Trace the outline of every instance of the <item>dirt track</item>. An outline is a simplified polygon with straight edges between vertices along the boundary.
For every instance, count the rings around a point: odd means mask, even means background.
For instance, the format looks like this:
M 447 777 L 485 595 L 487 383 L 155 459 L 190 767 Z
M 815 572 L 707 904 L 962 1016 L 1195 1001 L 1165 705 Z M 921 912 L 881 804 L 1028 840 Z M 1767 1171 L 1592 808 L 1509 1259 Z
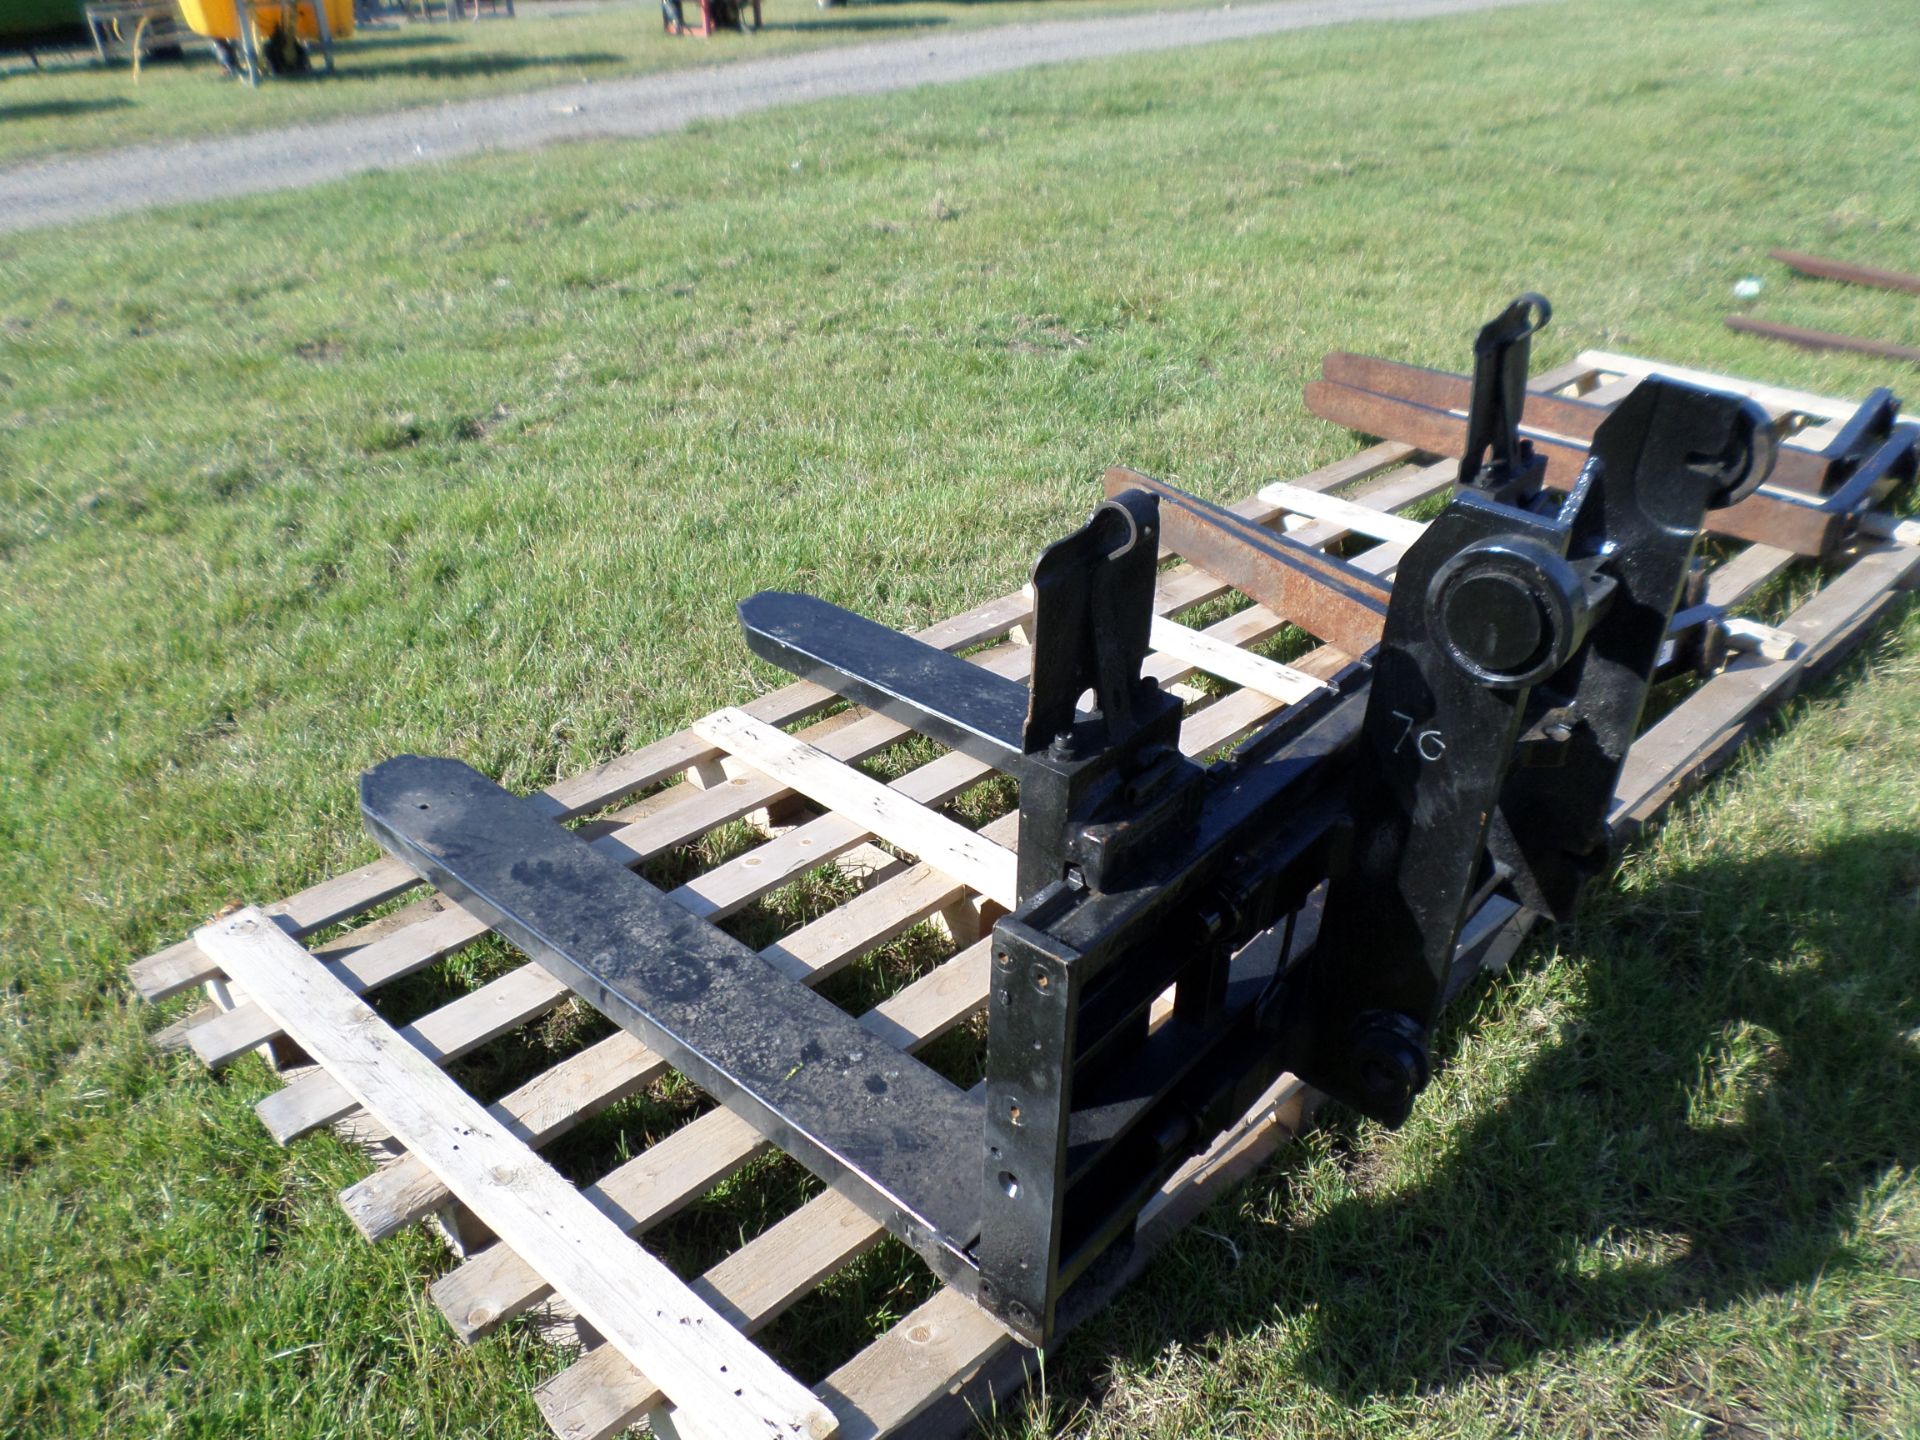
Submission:
M 1017 25 L 814 51 L 799 55 L 581 84 L 229 137 L 135 148 L 0 169 L 0 232 L 41 228 L 134 210 L 307 186 L 371 170 L 441 162 L 488 150 L 529 148 L 574 139 L 649 136 L 677 129 L 696 119 L 725 118 L 787 104 L 946 83 L 1047 64 L 1204 44 L 1355 21 L 1408 19 L 1534 3 L 1540 0 L 1288 0 L 1284 3 Z

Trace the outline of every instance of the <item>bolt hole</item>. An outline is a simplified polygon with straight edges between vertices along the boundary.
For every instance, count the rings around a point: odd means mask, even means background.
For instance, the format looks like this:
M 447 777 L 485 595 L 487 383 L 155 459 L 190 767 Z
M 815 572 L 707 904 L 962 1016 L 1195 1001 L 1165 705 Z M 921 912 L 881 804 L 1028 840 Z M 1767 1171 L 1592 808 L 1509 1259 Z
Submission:
M 1017 1198 L 1019 1191 L 1019 1183 L 1017 1177 L 1010 1172 L 1004 1170 L 999 1173 L 998 1181 L 1003 1191 L 1010 1199 Z
M 1011 966 L 1013 962 L 1012 955 L 1008 952 L 1003 950 L 996 953 L 996 959 L 998 964 L 1003 968 Z
M 1009 1102 L 1008 1112 L 1009 1123 L 1015 1126 L 1022 1125 L 1022 1108 L 1017 1102 Z
M 1038 990 L 1043 993 L 1049 993 L 1051 986 L 1051 976 L 1042 968 L 1036 967 L 1033 973 L 1033 983 Z
M 427 802 L 417 802 L 417 809 L 425 811 L 430 808 L 429 803 Z

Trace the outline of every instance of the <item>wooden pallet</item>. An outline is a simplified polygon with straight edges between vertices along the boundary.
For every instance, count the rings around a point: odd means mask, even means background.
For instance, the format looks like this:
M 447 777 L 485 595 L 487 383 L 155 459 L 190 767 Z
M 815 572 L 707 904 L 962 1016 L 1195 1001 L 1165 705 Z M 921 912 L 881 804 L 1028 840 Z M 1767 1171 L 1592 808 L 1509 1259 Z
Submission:
M 263 908 L 227 917 L 131 967 L 138 992 L 155 1002 L 203 988 L 209 1003 L 161 1034 L 216 1067 L 259 1050 L 286 1082 L 255 1108 L 282 1143 L 331 1124 L 372 1145 L 383 1161 L 340 1199 L 369 1240 L 427 1219 L 442 1226 L 459 1259 L 432 1287 L 436 1304 L 466 1342 L 542 1305 L 582 1316 L 583 1352 L 539 1387 L 537 1403 L 558 1436 L 594 1440 L 646 1418 L 659 1433 L 722 1436 L 831 1430 L 849 1437 L 963 1432 L 970 1407 L 1022 1383 L 1026 1355 L 982 1311 L 943 1289 L 808 1389 L 787 1376 L 747 1339 L 881 1239 L 881 1228 L 832 1191 L 805 1202 L 698 1277 L 676 1277 L 634 1240 L 768 1150 L 755 1131 L 725 1108 L 710 1109 L 578 1190 L 544 1164 L 539 1149 L 664 1076 L 665 1062 L 623 1032 L 584 1046 L 489 1105 L 469 1096 L 443 1067 L 569 1000 L 565 986 L 527 962 L 395 1029 L 364 998 L 483 939 L 487 927 L 435 894 L 359 919 L 422 887 L 403 865 L 385 858 Z M 594 845 L 631 866 L 691 846 L 717 828 L 747 819 L 765 839 L 681 883 L 671 898 L 714 924 L 831 861 L 862 877 L 856 897 L 770 943 L 761 954 L 780 971 L 815 985 L 919 924 L 944 926 L 950 954 L 859 1018 L 878 1041 L 916 1052 L 969 1021 L 986 1000 L 986 928 L 1013 900 L 1015 815 L 968 830 L 940 808 L 992 774 L 983 763 L 945 751 L 883 785 L 855 767 L 905 739 L 904 728 L 801 683 L 727 710 L 530 798 L 557 821 L 594 817 Z M 1725 758 L 1768 710 L 1848 653 L 1920 572 L 1920 532 L 1883 515 L 1814 592 L 1650 728 L 1635 746 L 1616 798 L 1616 827 L 1630 834 Z M 1181 745 L 1196 756 L 1225 747 L 1354 663 L 1326 646 L 1283 666 L 1248 649 L 1281 633 L 1285 617 L 1251 605 L 1195 630 L 1178 617 L 1229 592 L 1219 579 L 1184 563 L 1162 571 L 1150 671 L 1190 701 Z M 1381 444 L 1234 507 L 1314 545 L 1344 544 L 1357 564 L 1387 574 L 1420 525 L 1396 513 L 1443 492 L 1455 468 L 1400 444 Z M 1131 1275 L 1191 1217 L 1308 1122 L 1315 1096 L 1287 1076 L 1235 1128 L 1173 1178 L 1144 1213 Z M 1027 672 L 1026 598 L 1014 593 L 927 628 L 920 637 L 1015 678 Z M 1710 575 L 1708 602 L 1735 612 L 1800 563 L 1781 550 L 1732 547 Z M 1594 352 L 1535 380 L 1535 388 L 1613 401 L 1652 365 Z M 1720 377 L 1695 377 L 1740 390 L 1794 419 L 1795 443 L 1818 447 L 1851 405 Z M 1474 917 L 1456 978 L 1513 952 L 1532 917 L 1498 905 Z M 702 1338 L 675 1350 L 674 1329 Z

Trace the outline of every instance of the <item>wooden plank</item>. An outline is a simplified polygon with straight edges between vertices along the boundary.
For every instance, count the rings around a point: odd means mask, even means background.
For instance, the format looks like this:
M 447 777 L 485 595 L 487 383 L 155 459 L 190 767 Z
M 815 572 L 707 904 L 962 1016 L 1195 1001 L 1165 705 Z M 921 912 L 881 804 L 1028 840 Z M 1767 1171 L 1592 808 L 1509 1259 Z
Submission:
M 284 922 L 290 933 L 297 935 L 330 925 L 395 896 L 418 884 L 418 876 L 388 856 L 327 880 L 267 907 L 267 913 Z M 133 963 L 129 972 L 138 994 L 154 1003 L 196 987 L 219 973 L 190 937 Z
M 488 1112 L 519 1139 L 536 1148 L 564 1134 L 615 1103 L 639 1092 L 659 1074 L 663 1064 L 639 1039 L 619 1030 L 545 1071 L 490 1106 Z M 405 1153 L 340 1193 L 341 1206 L 366 1239 L 379 1240 L 450 1205 L 453 1196 L 420 1157 Z
M 1393 441 L 1382 441 L 1295 479 L 1293 483 L 1312 490 L 1333 490 L 1357 483 L 1374 481 L 1383 474 L 1403 466 L 1418 453 L 1413 447 Z M 1257 494 L 1229 506 L 1241 517 L 1263 524 L 1270 523 L 1278 513 L 1277 508 L 1261 500 Z
M 755 1129 L 722 1107 L 697 1117 L 582 1192 L 597 1209 L 616 1220 L 625 1231 L 639 1232 L 665 1219 L 770 1147 Z M 985 940 L 954 957 L 860 1018 L 862 1027 L 909 1053 L 931 1043 L 985 1003 L 990 946 Z M 495 1245 L 439 1279 L 431 1289 L 436 1304 L 462 1339 L 473 1340 L 545 1298 L 553 1288 L 541 1271 L 509 1245 Z
M 1705 601 L 1727 610 L 1739 605 L 1760 588 L 1785 572 L 1798 562 L 1799 557 L 1787 550 L 1755 544 L 1748 546 L 1708 573 Z
M 966 892 L 961 883 L 923 864 L 910 864 L 849 901 L 761 950 L 761 956 L 790 977 L 813 984 L 837 972 L 846 964 L 884 944 L 963 897 Z
M 677 887 L 668 897 L 693 913 L 712 922 L 724 918 L 754 899 L 870 840 L 873 832 L 847 816 L 830 811 Z M 991 766 L 954 751 L 889 782 L 888 788 L 917 804 L 936 807 L 995 773 Z
M 1344 498 L 1383 512 L 1397 512 L 1449 491 L 1454 484 L 1458 461 L 1447 459 L 1416 467 L 1408 467 L 1378 483 L 1360 488 Z M 1332 520 L 1312 520 L 1289 532 L 1294 538 L 1318 545 L 1330 544 L 1349 535 L 1347 528 Z
M 410 926 L 374 940 L 337 960 L 320 954 L 323 965 L 357 993 L 365 993 L 388 980 L 421 969 L 469 945 L 486 933 L 486 926 L 450 901 L 438 911 Z M 188 1034 L 189 1043 L 205 1064 L 216 1068 L 254 1049 L 278 1033 L 278 1027 L 264 1011 L 253 1004 L 241 1004 Z
M 848 1201 L 830 1191 L 814 1199 L 704 1274 L 692 1288 L 749 1333 L 763 1327 L 826 1276 L 874 1245 L 884 1232 Z M 612 1434 L 658 1405 L 661 1391 L 609 1346 L 599 1346 L 561 1376 L 540 1386 L 534 1398 L 556 1434 L 575 1440 Z M 608 1422 L 610 1393 L 619 1392 L 625 1412 L 618 1421 Z M 670 1417 L 657 1416 L 652 1428 L 660 1436 L 675 1434 Z
M 1580 362 L 1617 375 L 1638 378 L 1657 373 L 1686 383 L 1746 395 L 1776 414 L 1799 413 L 1829 419 L 1838 419 L 1851 414 L 1857 407 L 1856 403 L 1714 372 L 1648 360 L 1604 350 L 1587 350 L 1578 357 Z
M 694 1285 L 750 1334 L 776 1318 L 827 1276 L 884 1238 L 885 1229 L 830 1192 L 811 1202 L 716 1265 Z M 605 1440 L 645 1416 L 658 1432 L 660 1391 L 650 1379 L 609 1346 L 601 1345 L 537 1388 L 536 1401 L 555 1432 L 572 1440 Z M 969 1309 L 993 1328 L 1003 1343 L 1006 1333 L 968 1302 Z
M 1325 683 L 1295 668 L 1255 654 L 1169 619 L 1154 617 L 1148 638 L 1152 648 L 1202 671 L 1285 703 L 1292 703 L 1327 687 Z
M 982 840 L 977 833 L 917 803 L 799 739 L 756 720 L 738 708 L 726 708 L 697 721 L 693 729 L 713 745 L 826 808 L 851 817 L 883 839 L 906 850 L 1010 909 L 1017 901 L 1016 862 L 1012 851 Z
M 1647 822 L 1675 796 L 1724 759 L 1743 737 L 1750 717 L 1761 707 L 1779 703 L 1824 659 L 1851 645 L 1866 626 L 1893 601 L 1899 588 L 1920 572 L 1920 549 L 1890 545 L 1864 554 L 1778 626 L 1800 644 L 1788 659 L 1771 659 L 1757 653 L 1740 656 L 1640 738 L 1630 752 L 1618 791 L 1612 822 L 1618 834 L 1627 835 Z
M 444 1065 L 553 1008 L 570 996 L 567 986 L 540 967 L 529 963 L 469 992 L 399 1031 L 404 1041 L 437 1065 Z M 356 1103 L 350 1087 L 324 1067 L 257 1101 L 255 1112 L 276 1140 L 282 1144 L 349 1114 Z
M 1388 513 L 1348 498 L 1325 494 L 1287 483 L 1274 483 L 1259 491 L 1261 498 L 1290 513 L 1339 524 L 1349 531 L 1378 540 L 1395 542 L 1403 546 L 1410 545 L 1424 529 L 1424 524 Z
M 829 1376 L 819 1389 L 841 1423 L 844 1440 L 873 1440 L 894 1433 L 944 1397 L 951 1386 L 975 1371 L 1010 1343 L 1003 1329 L 975 1305 L 949 1289 L 944 1288 Z
M 797 1435 L 823 1440 L 838 1429 L 830 1412 L 660 1262 L 644 1251 L 348 989 L 259 909 L 248 907 L 195 933 L 198 945 L 280 1021 L 285 1031 L 348 1086 L 360 1104 L 438 1173 L 457 1197 L 538 1269 L 633 1364 L 661 1376 L 671 1398 L 707 1433 L 785 1440 Z
M 1861 516 L 1858 527 L 1864 534 L 1902 544 L 1920 546 L 1920 518 L 1897 518 L 1877 511 Z
M 817 984 L 855 958 L 888 941 L 966 893 L 959 883 L 924 866 L 911 866 L 761 952 L 762 957 L 802 983 Z M 589 1051 L 543 1073 L 490 1106 L 490 1112 L 536 1148 L 563 1133 L 583 1117 L 555 1103 L 555 1088 L 589 1113 L 659 1078 L 667 1068 L 663 1059 L 632 1037 L 630 1051 L 619 1067 L 593 1063 L 578 1075 L 568 1074 Z M 452 1197 L 420 1160 L 404 1156 L 341 1192 L 341 1204 L 366 1238 L 379 1240 L 447 1204 Z

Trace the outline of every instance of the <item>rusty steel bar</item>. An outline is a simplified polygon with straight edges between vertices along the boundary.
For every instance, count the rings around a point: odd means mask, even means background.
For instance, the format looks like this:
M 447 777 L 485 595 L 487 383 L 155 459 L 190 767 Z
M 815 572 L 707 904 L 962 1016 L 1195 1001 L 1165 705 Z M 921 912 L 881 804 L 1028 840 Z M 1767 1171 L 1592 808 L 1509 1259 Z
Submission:
M 1471 398 L 1471 380 L 1466 376 L 1348 352 L 1330 352 L 1323 361 L 1323 375 L 1330 381 L 1439 409 L 1466 411 Z M 1578 399 L 1529 392 L 1525 403 L 1523 433 L 1530 437 L 1541 431 L 1589 444 L 1600 422 L 1609 414 L 1612 407 Z M 1769 485 L 1817 496 L 1833 488 L 1838 479 L 1830 458 L 1808 449 L 1782 445 Z
M 1441 409 L 1466 411 L 1471 401 L 1472 380 L 1467 376 L 1351 352 L 1328 352 L 1323 361 L 1323 375 L 1326 380 Z M 1611 406 L 1528 391 L 1524 407 L 1524 430 L 1541 430 L 1585 442 L 1590 441 L 1600 422 L 1610 413 Z
M 1790 326 L 1740 315 L 1728 315 L 1725 322 L 1730 329 L 1784 342 L 1811 350 L 1849 352 L 1920 365 L 1920 349 L 1896 343 Z
M 1920 295 L 1920 276 L 1774 248 L 1769 253 L 1771 258 L 1804 275 Z
M 1458 457 L 1464 449 L 1467 427 L 1465 418 L 1441 409 L 1324 380 L 1306 386 L 1306 405 L 1313 414 L 1360 432 L 1413 445 L 1435 455 Z M 1759 493 L 1725 509 L 1709 512 L 1706 529 L 1711 533 L 1729 538 L 1767 544 L 1814 557 L 1828 553 L 1847 532 L 1852 513 L 1775 494 Z M 1546 463 L 1546 484 L 1564 491 L 1572 486 L 1589 454 L 1585 445 L 1543 433 L 1526 432 L 1526 437 Z
M 1106 472 L 1105 485 L 1109 497 L 1131 488 L 1148 491 L 1160 499 L 1161 542 L 1170 550 L 1236 588 L 1310 634 L 1358 658 L 1380 641 L 1391 587 L 1383 579 L 1151 477 L 1120 466 Z

